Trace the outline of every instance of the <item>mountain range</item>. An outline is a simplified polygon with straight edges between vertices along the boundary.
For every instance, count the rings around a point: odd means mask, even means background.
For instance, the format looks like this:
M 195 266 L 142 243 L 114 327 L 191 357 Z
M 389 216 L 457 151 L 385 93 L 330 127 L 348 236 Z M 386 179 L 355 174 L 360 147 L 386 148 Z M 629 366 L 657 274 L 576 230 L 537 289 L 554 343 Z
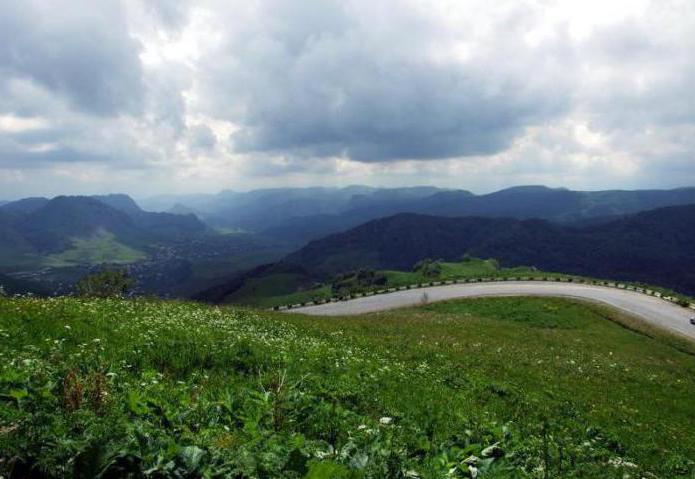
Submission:
M 276 264 L 264 266 L 199 294 L 196 298 L 211 301 L 223 301 L 246 284 L 262 285 L 265 280 L 274 281 L 290 272 L 298 290 L 315 283 L 324 282 L 342 273 L 367 269 L 410 271 L 417 262 L 426 258 L 456 261 L 466 255 L 482 258 L 495 258 L 504 266 L 532 266 L 541 270 L 660 285 L 687 294 L 695 293 L 695 204 L 661 208 L 629 215 L 598 224 L 578 227 L 539 219 L 525 219 L 485 217 L 449 217 L 404 213 L 371 221 L 352 229 L 313 241 Z
M 0 274 L 50 270 L 47 274 L 32 273 L 23 279 L 69 282 L 92 266 L 112 262 L 129 265 L 149 293 L 187 296 L 216 284 L 223 293 L 239 284 L 281 271 L 306 285 L 358 267 L 408 269 L 421 258 L 455 259 L 464 254 L 497 258 L 506 266 L 527 265 L 549 270 L 656 283 L 686 292 L 695 292 L 694 227 L 695 189 L 588 192 L 538 186 L 515 187 L 484 195 L 432 187 L 384 188 L 353 186 L 345 188 L 294 188 L 258 190 L 242 193 L 226 191 L 213 195 L 165 196 L 141 201 L 142 207 L 127 195 L 35 197 L 0 204 Z M 82 265 L 77 273 L 68 267 Z
M 406 212 L 449 217 L 473 216 L 502 217 L 521 219 L 538 218 L 565 224 L 595 224 L 641 211 L 668 206 L 695 204 L 695 188 L 684 188 L 669 190 L 639 190 L 579 191 L 541 186 L 519 186 L 479 196 L 465 190 L 448 190 L 430 187 L 396 188 L 391 189 L 360 186 L 343 188 L 298 188 L 259 190 L 242 193 L 227 191 L 215 195 L 175 196 L 152 198 L 142 201 L 143 205 L 164 211 L 175 207 L 195 214 L 211 225 L 257 232 L 271 237 L 280 238 L 296 247 L 330 234 L 346 230 L 371 220 Z

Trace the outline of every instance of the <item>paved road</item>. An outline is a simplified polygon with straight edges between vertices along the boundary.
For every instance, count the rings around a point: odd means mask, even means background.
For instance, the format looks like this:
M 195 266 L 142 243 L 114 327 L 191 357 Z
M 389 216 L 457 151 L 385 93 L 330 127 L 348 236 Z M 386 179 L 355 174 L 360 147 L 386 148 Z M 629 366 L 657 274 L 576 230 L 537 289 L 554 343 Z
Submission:
M 384 294 L 358 298 L 346 301 L 297 308 L 289 311 L 303 314 L 332 316 L 353 315 L 386 310 L 415 305 L 420 303 L 423 293 L 427 293 L 430 302 L 459 298 L 491 296 L 548 296 L 577 298 L 605 304 L 638 317 L 650 323 L 695 339 L 695 326 L 689 324 L 689 318 L 695 315 L 695 311 L 675 305 L 661 299 L 632 291 L 601 286 L 567 283 L 551 283 L 527 281 L 510 281 L 472 284 L 457 284 L 400 291 Z

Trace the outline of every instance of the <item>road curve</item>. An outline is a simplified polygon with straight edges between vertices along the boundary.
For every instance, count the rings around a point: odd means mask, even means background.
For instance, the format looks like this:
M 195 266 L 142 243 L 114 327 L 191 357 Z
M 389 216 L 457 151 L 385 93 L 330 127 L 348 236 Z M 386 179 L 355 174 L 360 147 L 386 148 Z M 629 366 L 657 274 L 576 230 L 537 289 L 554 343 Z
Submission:
M 695 311 L 673 304 L 659 298 L 628 290 L 592 285 L 571 283 L 522 281 L 456 284 L 407 290 L 358 298 L 344 301 L 294 308 L 287 312 L 313 315 L 334 316 L 353 315 L 405 307 L 419 304 L 424 293 L 427 293 L 429 303 L 451 299 L 492 296 L 543 296 L 576 298 L 605 304 L 642 319 L 649 323 L 695 340 L 695 327 L 689 323 L 689 318 L 695 316 Z

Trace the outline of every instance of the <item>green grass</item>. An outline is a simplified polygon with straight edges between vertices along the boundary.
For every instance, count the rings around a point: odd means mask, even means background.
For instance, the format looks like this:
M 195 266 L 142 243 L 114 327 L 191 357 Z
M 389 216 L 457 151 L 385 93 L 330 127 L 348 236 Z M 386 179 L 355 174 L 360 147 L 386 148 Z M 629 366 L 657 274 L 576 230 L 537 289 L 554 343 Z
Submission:
M 471 477 L 465 460 L 475 455 L 480 478 L 692 478 L 695 473 L 695 357 L 687 352 L 693 345 L 675 345 L 672 338 L 650 330 L 651 338 L 632 330 L 641 324 L 601 307 L 559 299 L 531 298 L 494 298 L 449 302 L 358 317 L 322 318 L 205 306 L 192 303 L 124 300 L 0 298 L 0 475 L 59 477 L 122 477 L 286 477 L 333 478 L 346 477 Z
M 71 248 L 58 254 L 54 254 L 46 257 L 43 262 L 44 266 L 57 267 L 62 267 L 78 265 L 89 265 L 105 263 L 127 264 L 146 259 L 146 254 L 142 252 L 129 247 L 117 241 L 112 233 L 101 231 L 89 238 L 77 238 L 73 239 Z
M 387 277 L 387 287 L 396 287 L 429 282 L 434 281 L 442 281 L 458 279 L 496 277 L 511 277 L 528 276 L 544 274 L 550 274 L 540 272 L 534 268 L 527 267 L 507 268 L 500 268 L 495 260 L 491 259 L 486 260 L 474 258 L 469 259 L 471 260 L 460 262 L 441 262 L 441 273 L 436 277 L 427 277 L 418 272 L 409 272 L 390 270 L 383 271 Z
M 292 293 L 269 296 L 255 295 L 251 294 L 244 298 L 236 301 L 242 304 L 266 308 L 271 308 L 275 306 L 292 304 L 292 305 L 311 302 L 313 301 L 330 299 L 332 296 L 331 286 L 327 285 L 323 285 L 319 287 L 302 291 L 297 291 Z
M 296 292 L 298 284 L 305 278 L 301 275 L 290 273 L 277 273 L 259 278 L 253 278 L 248 281 L 238 290 L 226 298 L 226 302 L 237 302 L 245 304 L 261 304 L 256 302 L 267 298 L 290 295 Z

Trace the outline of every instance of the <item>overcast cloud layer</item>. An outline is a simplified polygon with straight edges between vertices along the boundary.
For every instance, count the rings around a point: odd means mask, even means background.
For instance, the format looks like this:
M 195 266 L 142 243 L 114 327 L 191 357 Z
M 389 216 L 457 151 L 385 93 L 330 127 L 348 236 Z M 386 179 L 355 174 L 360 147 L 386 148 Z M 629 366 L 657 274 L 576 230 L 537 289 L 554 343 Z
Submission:
M 223 188 L 247 189 L 261 186 L 374 184 L 379 185 L 430 184 L 483 191 L 516 184 L 540 183 L 584 189 L 695 186 L 695 3 L 689 0 L 536 1 L 292 0 L 221 1 L 0 0 L 0 199 L 27 195 L 124 191 L 139 195 L 169 191 L 216 191 Z

